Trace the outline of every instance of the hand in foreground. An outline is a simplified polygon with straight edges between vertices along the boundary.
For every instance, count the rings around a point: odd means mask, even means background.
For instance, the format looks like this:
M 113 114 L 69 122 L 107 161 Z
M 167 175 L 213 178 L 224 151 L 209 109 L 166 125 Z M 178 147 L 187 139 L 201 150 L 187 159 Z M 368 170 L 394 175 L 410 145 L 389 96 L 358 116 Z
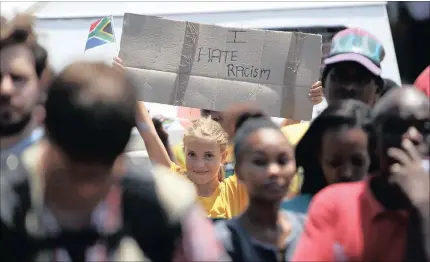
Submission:
M 391 180 L 399 185 L 414 206 L 419 209 L 422 207 L 428 206 L 430 201 L 429 190 L 430 176 L 424 165 L 429 165 L 428 161 L 425 161 L 409 138 L 402 141 L 402 149 L 396 148 L 390 148 L 388 151 L 388 155 L 399 162 L 391 166 Z
M 124 67 L 123 62 L 119 57 L 115 57 L 113 60 L 112 66 L 117 69 L 121 71 L 124 71 Z
M 322 83 L 321 81 L 317 81 L 311 88 L 309 92 L 309 96 L 313 104 L 316 105 L 322 102 L 324 96 Z

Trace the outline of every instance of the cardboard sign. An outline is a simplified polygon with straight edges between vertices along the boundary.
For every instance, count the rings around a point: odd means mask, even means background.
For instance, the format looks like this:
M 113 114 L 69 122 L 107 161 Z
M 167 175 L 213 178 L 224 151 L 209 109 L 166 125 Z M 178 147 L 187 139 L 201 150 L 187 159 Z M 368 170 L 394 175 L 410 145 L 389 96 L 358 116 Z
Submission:
M 180 21 L 173 21 L 156 17 L 125 13 L 120 51 L 119 55 L 122 59 L 132 83 L 138 90 L 139 96 L 137 100 L 220 111 L 235 103 L 246 101 L 255 101 L 271 116 L 306 120 L 311 118 L 312 104 L 308 96 L 309 88 L 318 80 L 321 57 L 321 36 L 296 32 L 282 32 L 246 29 L 238 29 Z

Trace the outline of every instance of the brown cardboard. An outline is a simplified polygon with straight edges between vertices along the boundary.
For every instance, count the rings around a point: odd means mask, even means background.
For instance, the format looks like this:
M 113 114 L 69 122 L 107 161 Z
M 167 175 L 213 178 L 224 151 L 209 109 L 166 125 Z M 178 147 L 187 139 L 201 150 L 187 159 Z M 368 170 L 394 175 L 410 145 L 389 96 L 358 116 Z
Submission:
M 321 36 L 311 34 L 244 29 L 238 29 L 180 21 L 174 21 L 151 16 L 138 15 L 126 13 L 124 17 L 123 30 L 119 55 L 123 61 L 132 83 L 138 90 L 138 100 L 174 105 L 221 111 L 233 103 L 250 100 L 255 101 L 272 116 L 306 120 L 310 119 L 312 112 L 312 104 L 308 96 L 309 89 L 318 80 L 321 60 Z

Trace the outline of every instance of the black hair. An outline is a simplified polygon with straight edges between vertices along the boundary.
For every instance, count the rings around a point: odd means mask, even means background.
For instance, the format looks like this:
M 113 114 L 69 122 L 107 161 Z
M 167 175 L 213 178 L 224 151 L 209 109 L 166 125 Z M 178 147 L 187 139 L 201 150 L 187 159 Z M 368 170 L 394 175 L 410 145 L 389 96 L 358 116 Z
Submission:
M 239 115 L 236 121 L 235 128 L 236 132 L 234 138 L 234 152 L 236 161 L 241 160 L 241 155 L 245 146 L 246 142 L 246 138 L 255 131 L 259 129 L 266 128 L 275 129 L 281 132 L 279 126 L 275 124 L 272 120 L 268 119 L 264 113 L 260 112 L 252 113 L 250 112 L 246 112 L 240 115 Z
M 75 62 L 62 71 L 52 82 L 47 91 L 45 127 L 48 140 L 58 146 L 72 161 L 108 164 L 112 164 L 115 160 L 125 149 L 130 137 L 132 129 L 135 125 L 136 100 L 135 92 L 126 80 L 123 74 L 111 67 L 102 63 L 80 62 Z
M 35 69 L 37 77 L 40 79 L 43 73 L 47 66 L 48 60 L 48 53 L 45 48 L 40 45 L 37 43 L 30 45 L 29 47 L 34 57 L 35 61 Z
M 371 112 L 370 107 L 360 101 L 348 99 L 336 101 L 330 104 L 311 124 L 309 128 L 303 137 L 297 145 L 295 150 L 297 167 L 303 167 L 304 179 L 301 192 L 304 194 L 315 194 L 328 185 L 319 162 L 318 155 L 321 149 L 322 138 L 327 129 L 345 126 L 350 127 L 359 127 L 366 131 L 369 135 L 369 139 L 373 139 L 373 129 L 371 119 Z M 369 141 L 369 147 L 373 147 L 375 144 Z M 373 148 L 369 148 L 369 152 L 374 152 Z M 371 166 L 370 171 L 377 167 Z M 371 161 L 371 165 L 374 165 L 375 161 Z
M 167 132 L 164 129 L 162 121 L 159 119 L 154 117 L 152 120 L 153 123 L 156 131 L 163 145 L 168 153 L 169 156 L 172 162 L 176 161 L 175 160 L 172 150 L 170 149 L 169 136 Z

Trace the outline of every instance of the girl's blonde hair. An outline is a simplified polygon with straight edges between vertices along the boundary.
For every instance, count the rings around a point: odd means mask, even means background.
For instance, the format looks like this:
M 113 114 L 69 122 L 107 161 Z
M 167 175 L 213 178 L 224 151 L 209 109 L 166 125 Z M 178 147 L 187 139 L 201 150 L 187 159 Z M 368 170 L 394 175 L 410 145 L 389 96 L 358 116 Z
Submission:
M 191 138 L 208 139 L 213 140 L 219 145 L 221 153 L 223 153 L 227 150 L 228 144 L 228 136 L 227 134 L 219 123 L 215 121 L 210 117 L 201 117 L 191 122 L 193 124 L 185 132 L 183 137 L 184 147 L 187 140 Z M 222 181 L 224 177 L 224 171 L 222 167 L 219 176 L 219 180 Z

